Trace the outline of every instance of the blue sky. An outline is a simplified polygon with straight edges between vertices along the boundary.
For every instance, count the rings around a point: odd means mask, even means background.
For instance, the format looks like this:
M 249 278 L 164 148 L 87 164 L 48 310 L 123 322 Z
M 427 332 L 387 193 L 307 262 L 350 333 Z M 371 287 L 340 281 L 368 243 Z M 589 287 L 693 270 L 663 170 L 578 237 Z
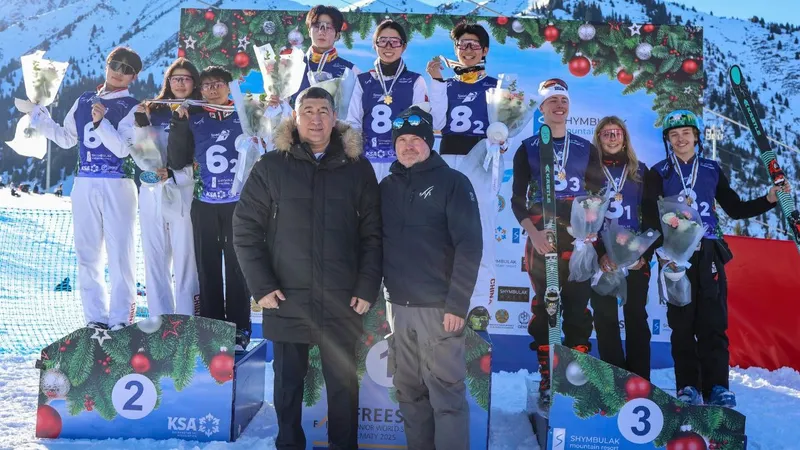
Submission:
M 717 16 L 721 16 L 743 18 L 749 18 L 755 15 L 763 18 L 767 21 L 772 22 L 800 24 L 800 10 L 797 0 L 761 0 L 757 1 L 751 0 L 684 0 L 682 3 L 689 7 L 694 6 L 698 11 L 713 12 Z

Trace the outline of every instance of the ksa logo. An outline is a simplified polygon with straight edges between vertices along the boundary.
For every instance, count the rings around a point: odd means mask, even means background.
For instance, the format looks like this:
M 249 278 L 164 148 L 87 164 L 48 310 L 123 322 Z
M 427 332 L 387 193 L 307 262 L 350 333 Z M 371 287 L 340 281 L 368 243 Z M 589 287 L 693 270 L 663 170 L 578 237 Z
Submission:
M 209 437 L 221 430 L 219 428 L 220 420 L 209 413 L 207 415 L 200 418 L 174 417 L 168 417 L 168 430 L 173 431 L 192 431 L 202 433 Z

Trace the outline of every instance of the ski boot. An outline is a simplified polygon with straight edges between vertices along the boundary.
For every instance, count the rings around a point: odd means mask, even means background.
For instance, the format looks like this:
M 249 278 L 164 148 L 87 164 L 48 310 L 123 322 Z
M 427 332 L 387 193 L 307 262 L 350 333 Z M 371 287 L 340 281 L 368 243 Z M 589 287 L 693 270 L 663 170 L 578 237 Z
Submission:
M 677 399 L 687 404 L 697 406 L 703 405 L 703 399 L 701 394 L 695 387 L 691 386 L 687 386 L 677 391 Z
M 719 406 L 729 408 L 733 408 L 737 406 L 736 401 L 735 394 L 731 391 L 727 389 L 722 386 L 717 385 L 712 388 L 712 392 L 706 403 L 708 405 L 715 406 Z

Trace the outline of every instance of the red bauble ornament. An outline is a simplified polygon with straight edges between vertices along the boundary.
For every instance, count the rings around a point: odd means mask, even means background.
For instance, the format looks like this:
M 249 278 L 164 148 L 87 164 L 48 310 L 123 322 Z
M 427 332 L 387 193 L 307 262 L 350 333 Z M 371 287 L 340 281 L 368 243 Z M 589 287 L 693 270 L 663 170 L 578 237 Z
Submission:
M 618 81 L 623 84 L 626 85 L 630 84 L 633 80 L 634 78 L 633 74 L 627 72 L 623 69 L 618 72 L 617 77 Z
M 571 74 L 577 77 L 582 77 L 586 75 L 590 72 L 591 68 L 591 63 L 587 57 L 583 56 L 574 56 L 569 62 L 568 67 Z
M 633 376 L 627 380 L 625 387 L 626 392 L 628 400 L 639 398 L 644 398 L 648 397 L 651 391 L 651 386 L 649 382 L 643 378 L 638 376 Z
M 224 353 L 220 353 L 213 357 L 209 365 L 209 370 L 211 375 L 217 382 L 224 383 L 232 380 L 234 368 L 234 358 L 230 354 Z
M 653 80 L 647 80 L 646 83 L 646 87 L 649 88 L 653 88 L 654 86 L 654 84 Z
M 555 369 L 558 365 L 559 361 L 558 354 L 554 352 L 553 357 L 552 366 L 551 370 Z
M 250 58 L 247 54 L 243 52 L 240 52 L 235 55 L 234 59 L 234 63 L 237 67 L 242 68 L 246 67 L 248 66 L 250 62 Z
M 370 335 L 366 338 L 366 342 L 365 342 L 367 346 L 371 346 L 374 341 L 374 337 L 371 335 Z
M 497 24 L 503 26 L 505 26 L 508 22 L 508 18 L 504 16 L 499 16 L 497 19 Z
M 216 17 L 214 12 L 210 9 L 206 11 L 204 16 L 206 20 L 211 21 L 213 21 L 215 18 Z
M 671 440 L 667 444 L 667 450 L 708 450 L 705 440 L 699 435 L 691 431 L 683 431 L 679 433 Z
M 548 25 L 544 30 L 544 36 L 545 40 L 549 42 L 553 42 L 557 40 L 560 36 L 560 32 L 556 27 L 552 25 Z
M 186 53 L 184 49 L 180 48 L 177 53 L 178 57 L 185 57 Z
M 62 352 L 66 351 L 66 347 L 65 346 L 61 346 L 59 349 L 60 352 Z
M 691 59 L 688 59 L 683 61 L 681 68 L 684 72 L 690 75 L 692 75 L 696 73 L 699 69 L 699 65 L 698 64 L 695 60 Z
M 341 31 L 347 31 L 349 28 L 349 26 L 347 22 L 345 20 L 342 25 Z
M 491 372 L 491 356 L 487 354 L 487 355 L 482 356 L 480 360 L 480 368 L 483 373 L 488 374 Z
M 646 33 L 652 33 L 654 30 L 655 32 L 655 26 L 652 24 L 646 24 L 642 27 L 642 31 Z
M 37 410 L 36 437 L 52 439 L 59 437 L 62 429 L 62 420 L 59 413 L 52 407 L 48 405 L 40 405 Z
M 677 101 L 677 97 L 673 95 L 672 95 L 669 97 L 670 101 Z
M 131 366 L 136 373 L 145 373 L 149 371 L 151 367 L 150 359 L 143 353 L 137 353 L 132 357 L 130 362 Z

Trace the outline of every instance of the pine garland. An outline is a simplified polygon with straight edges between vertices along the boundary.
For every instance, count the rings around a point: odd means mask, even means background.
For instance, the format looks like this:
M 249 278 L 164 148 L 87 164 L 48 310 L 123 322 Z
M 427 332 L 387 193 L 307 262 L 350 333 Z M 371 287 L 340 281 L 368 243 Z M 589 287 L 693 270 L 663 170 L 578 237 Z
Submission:
M 659 115 L 656 125 L 677 105 L 700 114 L 705 78 L 702 53 L 703 39 L 700 28 L 666 25 L 648 25 L 647 31 L 641 28 L 637 36 L 627 27 L 632 25 L 615 22 L 588 24 L 595 27 L 595 37 L 583 41 L 578 34 L 582 22 L 527 18 L 470 17 L 441 14 L 426 14 L 347 12 L 340 42 L 347 48 L 353 48 L 355 34 L 366 40 L 377 24 L 387 18 L 398 21 L 407 31 L 410 43 L 418 32 L 425 39 L 431 38 L 438 28 L 449 30 L 462 21 L 486 21 L 493 38 L 502 45 L 512 38 L 520 49 L 539 48 L 545 43 L 545 31 L 550 25 L 558 30 L 558 38 L 551 42 L 554 49 L 562 55 L 562 62 L 567 66 L 574 57 L 582 56 L 591 60 L 593 76 L 607 75 L 609 79 L 618 79 L 621 69 L 634 78 L 620 90 L 625 96 L 642 90 L 655 96 L 652 109 Z M 212 64 L 224 66 L 233 72 L 234 77 L 244 77 L 258 66 L 251 47 L 268 43 L 277 49 L 290 46 L 288 35 L 295 30 L 303 36 L 302 48 L 307 48 L 310 41 L 304 21 L 306 11 L 213 10 L 214 20 L 206 19 L 204 11 L 196 9 L 182 9 L 179 39 L 179 51 L 201 68 Z M 644 42 L 653 47 L 648 58 L 642 60 L 637 54 L 637 47 Z M 214 35 L 213 28 L 218 22 L 227 26 L 227 33 L 220 37 Z M 250 43 L 243 51 L 238 40 L 246 36 Z M 515 31 L 515 21 L 523 27 L 520 32 Z M 187 39 L 195 40 L 193 46 L 187 47 Z M 682 69 L 686 62 L 688 71 Z

